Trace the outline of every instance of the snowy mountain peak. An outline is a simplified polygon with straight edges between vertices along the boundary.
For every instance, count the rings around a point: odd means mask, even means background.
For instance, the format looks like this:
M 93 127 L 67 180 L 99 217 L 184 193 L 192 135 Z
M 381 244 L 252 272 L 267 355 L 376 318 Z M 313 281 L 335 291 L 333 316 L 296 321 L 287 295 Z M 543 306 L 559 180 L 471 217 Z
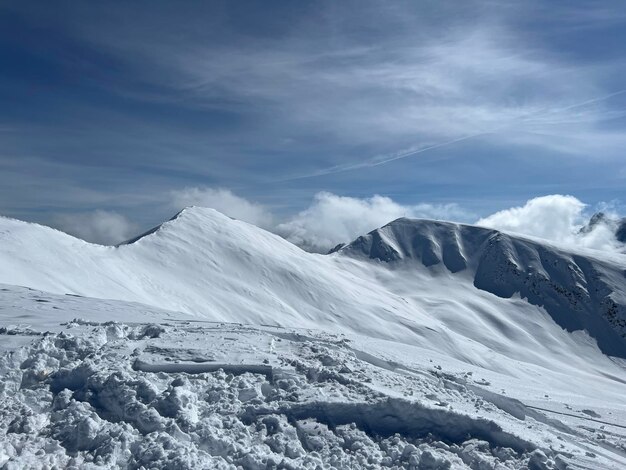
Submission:
M 164 249 L 169 250 L 174 246 L 184 244 L 184 250 L 191 252 L 195 251 L 197 256 L 210 252 L 212 256 L 219 256 L 218 250 L 238 252 L 257 252 L 260 259 L 282 251 L 297 252 L 302 252 L 301 249 L 279 236 L 246 222 L 232 218 L 214 209 L 197 206 L 189 206 L 179 212 L 169 220 L 138 236 L 121 244 L 120 248 L 128 249 L 128 245 L 134 245 L 141 241 L 140 245 L 152 246 L 157 245 L 154 249 L 159 250 Z
M 560 326 L 569 331 L 585 330 L 598 341 L 600 348 L 607 354 L 626 357 L 626 271 L 622 262 L 618 264 L 565 251 L 534 241 L 479 227 L 427 220 L 402 218 L 357 239 L 338 251 L 347 256 L 377 260 L 395 268 L 426 267 L 434 277 L 441 275 L 442 270 L 453 274 L 463 272 L 470 276 L 475 287 L 503 298 L 510 298 L 517 295 L 534 305 L 542 306 Z
M 473 254 L 479 250 L 484 241 L 498 233 L 497 231 L 480 227 L 423 219 L 400 218 L 357 239 L 340 250 L 344 253 L 362 253 L 371 258 L 389 262 L 405 259 L 420 260 L 425 267 L 437 265 L 441 263 L 452 273 L 466 269 Z
M 589 222 L 580 229 L 580 234 L 588 234 L 600 227 L 604 226 L 606 228 L 611 232 L 612 232 L 616 240 L 621 243 L 626 244 L 626 219 L 608 215 L 603 212 L 597 212 L 590 218 Z
M 593 214 L 588 223 L 581 228 L 580 231 L 582 233 L 588 233 L 595 229 L 599 224 L 605 224 L 610 223 L 610 220 L 604 212 L 598 212 Z
M 133 238 L 120 244 L 125 245 L 132 244 L 154 233 L 164 230 L 170 230 L 174 225 L 197 224 L 196 230 L 197 229 L 201 231 L 203 230 L 202 222 L 198 224 L 202 218 L 206 219 L 215 218 L 223 218 L 228 217 L 223 214 L 213 209 L 199 206 L 187 206 L 181 210 L 168 220 Z

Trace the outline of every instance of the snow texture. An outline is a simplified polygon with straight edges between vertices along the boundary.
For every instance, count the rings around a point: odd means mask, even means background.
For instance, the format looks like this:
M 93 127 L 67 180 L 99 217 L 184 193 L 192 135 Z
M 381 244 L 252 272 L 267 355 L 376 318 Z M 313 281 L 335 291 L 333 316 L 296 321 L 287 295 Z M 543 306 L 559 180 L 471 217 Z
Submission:
M 372 340 L 349 335 L 271 327 L 258 327 L 171 318 L 171 313 L 109 300 L 106 308 L 116 312 L 135 311 L 143 323 L 98 322 L 102 306 L 98 300 L 75 297 L 71 299 L 30 290 L 5 287 L 2 305 L 3 335 L 22 336 L 28 341 L 0 355 L 0 371 L 4 379 L 0 387 L 0 465 L 7 469 L 64 467 L 73 468 L 329 468 L 504 469 L 619 468 L 626 464 L 623 428 L 610 417 L 600 419 L 604 410 L 595 411 L 576 405 L 576 393 L 570 393 L 573 425 L 558 420 L 560 413 L 544 414 L 505 393 L 489 392 L 474 375 L 481 374 L 480 368 L 462 367 L 452 362 L 431 363 L 415 348 L 409 356 L 386 343 L 374 345 L 375 355 L 361 350 Z M 48 331 L 8 325 L 8 312 L 25 313 L 34 324 L 46 324 Z M 53 323 L 48 316 L 58 311 L 63 319 L 81 311 L 86 318 Z M 612 405 L 624 415 L 625 407 L 614 396 Z

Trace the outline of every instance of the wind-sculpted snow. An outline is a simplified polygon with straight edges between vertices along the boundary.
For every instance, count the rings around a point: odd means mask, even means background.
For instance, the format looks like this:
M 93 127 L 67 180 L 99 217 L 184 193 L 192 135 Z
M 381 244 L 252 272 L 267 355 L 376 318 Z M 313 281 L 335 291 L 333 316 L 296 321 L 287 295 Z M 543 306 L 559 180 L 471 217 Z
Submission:
M 512 236 L 491 229 L 441 222 L 399 219 L 360 238 L 338 251 L 346 255 L 361 255 L 393 265 L 409 266 L 414 261 L 433 270 L 433 278 L 437 277 L 436 267 L 442 266 L 451 273 L 465 273 L 472 278 L 474 286 L 503 298 L 510 298 L 517 294 L 532 304 L 543 307 L 559 325 L 569 331 L 584 330 L 596 339 L 602 351 L 610 355 L 626 357 L 626 258 L 620 257 L 618 261 L 599 260 L 596 255 L 571 253 L 535 241 Z
M 0 355 L 0 467 L 8 470 L 28 468 L 234 469 L 257 470 L 270 468 L 405 469 L 537 469 L 560 470 L 566 468 L 621 469 L 626 463 L 624 435 L 619 423 L 626 414 L 620 393 L 624 385 L 598 375 L 589 380 L 582 371 L 576 378 L 583 386 L 574 393 L 539 366 L 521 380 L 500 373 L 487 376 L 499 385 L 491 387 L 484 378 L 487 371 L 450 360 L 434 351 L 421 350 L 354 336 L 302 330 L 196 321 L 183 315 L 124 302 L 52 295 L 25 289 L 6 287 L 0 300 L 0 340 L 23 338 Z M 509 395 L 524 389 L 530 376 L 543 380 L 539 393 L 566 394 L 570 422 L 559 422 L 560 414 L 549 417 Z M 104 311 L 134 313 L 138 322 L 97 321 Z M 29 327 L 10 324 L 14 318 L 29 319 Z M 546 408 L 559 405 L 543 397 L 539 403 Z M 84 319 L 64 320 L 81 311 Z M 532 391 L 523 398 L 537 403 Z M 593 380 L 598 382 L 597 393 L 591 390 Z M 615 413 L 606 415 L 605 405 Z

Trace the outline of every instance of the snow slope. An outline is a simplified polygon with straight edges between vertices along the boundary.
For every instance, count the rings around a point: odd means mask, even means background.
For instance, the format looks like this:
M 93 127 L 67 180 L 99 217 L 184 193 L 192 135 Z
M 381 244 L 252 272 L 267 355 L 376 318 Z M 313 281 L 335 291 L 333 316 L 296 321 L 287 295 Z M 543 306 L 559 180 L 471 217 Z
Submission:
M 581 371 L 575 374 L 578 387 L 569 387 L 560 380 L 567 375 L 535 366 L 529 381 L 519 364 L 511 363 L 509 373 L 496 373 L 452 359 L 446 355 L 417 345 L 406 345 L 359 336 L 289 328 L 252 326 L 211 322 L 138 304 L 53 294 L 11 286 L 0 286 L 0 339 L 5 350 L 0 356 L 0 468 L 132 468 L 211 469 L 322 468 L 494 469 L 622 469 L 626 464 L 626 405 L 623 400 L 624 383 Z M 134 322 L 103 321 L 103 317 L 118 318 L 133 315 Z

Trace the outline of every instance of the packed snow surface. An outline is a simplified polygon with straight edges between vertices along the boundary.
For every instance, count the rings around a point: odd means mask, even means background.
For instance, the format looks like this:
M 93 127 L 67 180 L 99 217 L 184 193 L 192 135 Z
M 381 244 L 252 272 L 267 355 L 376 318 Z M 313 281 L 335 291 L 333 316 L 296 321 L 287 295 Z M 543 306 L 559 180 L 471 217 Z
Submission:
M 581 371 L 561 373 L 521 364 L 512 364 L 509 371 L 495 372 L 455 360 L 437 351 L 349 334 L 332 334 L 314 330 L 211 322 L 136 304 L 51 294 L 5 285 L 0 302 L 0 331 L 5 351 L 0 357 L 0 467 L 8 469 L 35 468 L 139 468 L 204 469 L 328 468 L 507 469 L 624 468 L 626 461 L 624 383 L 616 378 Z M 107 318 L 133 317 L 135 321 L 101 321 Z M 616 364 L 613 372 L 625 377 Z
M 399 219 L 328 255 L 307 253 L 279 237 L 209 209 L 190 208 L 145 235 L 117 247 L 90 244 L 46 227 L 0 217 L 0 306 L 0 468 L 52 467 L 207 468 L 520 468 L 626 468 L 626 256 L 571 250 L 482 228 L 440 222 Z

